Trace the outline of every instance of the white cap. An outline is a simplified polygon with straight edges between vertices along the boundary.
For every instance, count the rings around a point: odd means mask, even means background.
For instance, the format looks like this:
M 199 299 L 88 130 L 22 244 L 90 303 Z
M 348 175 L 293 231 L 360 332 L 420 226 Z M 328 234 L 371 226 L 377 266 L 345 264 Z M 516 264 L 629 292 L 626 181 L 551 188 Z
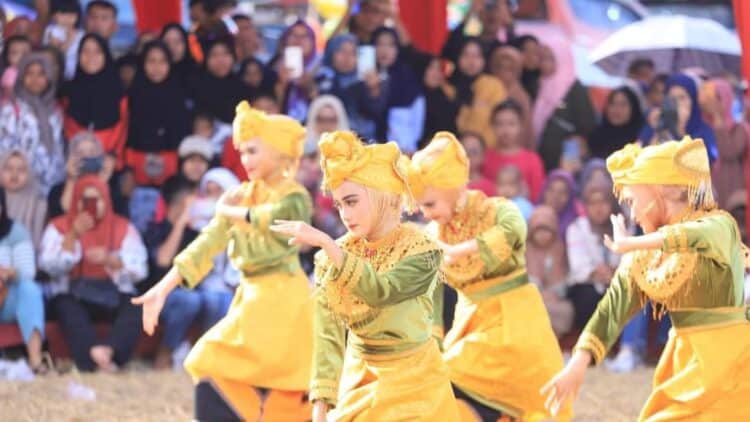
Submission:
M 211 141 L 203 136 L 195 135 L 191 135 L 184 138 L 180 144 L 178 150 L 178 156 L 182 159 L 194 154 L 197 154 L 203 157 L 208 161 L 211 161 L 213 157 L 213 151 Z

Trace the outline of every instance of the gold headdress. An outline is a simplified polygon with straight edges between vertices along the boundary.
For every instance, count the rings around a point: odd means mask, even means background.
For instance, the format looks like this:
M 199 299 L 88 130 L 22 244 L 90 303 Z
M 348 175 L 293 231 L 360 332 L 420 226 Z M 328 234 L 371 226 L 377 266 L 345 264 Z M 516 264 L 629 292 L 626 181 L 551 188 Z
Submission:
M 284 115 L 269 115 L 261 111 L 252 108 L 246 101 L 242 101 L 236 108 L 236 115 L 233 122 L 233 143 L 236 149 L 243 143 L 256 138 L 280 152 L 296 160 L 302 156 L 305 137 L 305 129 L 296 120 Z
M 463 187 L 468 183 L 469 175 L 469 160 L 463 147 L 453 134 L 442 130 L 434 135 L 429 145 L 415 154 L 409 167 L 408 176 L 409 183 L 416 198 L 420 198 L 424 193 L 425 189 L 429 187 L 441 189 L 454 189 Z
M 621 188 L 626 185 L 671 185 L 688 187 L 688 199 L 696 208 L 711 209 L 716 206 L 713 196 L 708 154 L 702 139 L 692 139 L 687 136 L 680 141 L 671 141 L 656 145 L 641 147 L 635 144 L 627 145 L 622 149 L 609 156 L 607 160 L 607 167 L 613 178 L 615 195 L 621 199 Z

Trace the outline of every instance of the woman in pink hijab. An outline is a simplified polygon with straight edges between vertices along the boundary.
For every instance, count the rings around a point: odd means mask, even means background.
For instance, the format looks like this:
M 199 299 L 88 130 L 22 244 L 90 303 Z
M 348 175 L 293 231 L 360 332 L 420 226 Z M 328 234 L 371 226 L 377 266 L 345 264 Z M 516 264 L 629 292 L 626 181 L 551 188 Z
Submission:
M 551 39 L 541 48 L 541 77 L 539 91 L 533 107 L 532 122 L 534 137 L 537 141 L 537 149 L 544 162 L 547 171 L 560 167 L 564 141 L 575 137 L 582 148 L 585 143 L 585 139 L 596 125 L 596 117 L 587 89 L 577 80 L 573 56 L 570 46 L 556 39 Z
M 748 142 L 750 138 L 750 124 L 743 122 L 736 122 L 731 112 L 735 97 L 731 84 L 724 78 L 715 78 L 705 83 L 710 84 L 703 101 L 704 117 L 707 122 L 714 130 L 718 152 L 718 159 L 712 169 L 712 178 L 720 207 L 726 209 L 728 199 L 733 192 L 745 189 L 745 171 L 746 156 L 748 152 Z M 709 89 L 712 84 L 714 89 Z

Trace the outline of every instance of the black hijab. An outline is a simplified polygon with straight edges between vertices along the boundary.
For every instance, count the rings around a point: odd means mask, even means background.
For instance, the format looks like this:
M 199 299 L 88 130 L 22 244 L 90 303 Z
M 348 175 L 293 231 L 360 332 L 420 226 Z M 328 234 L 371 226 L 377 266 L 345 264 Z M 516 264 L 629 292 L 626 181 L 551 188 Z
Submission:
M 244 85 L 245 85 L 248 92 L 248 95 L 252 100 L 258 96 L 267 94 L 273 96 L 273 88 L 276 82 L 276 75 L 265 66 L 262 61 L 254 57 L 250 57 L 243 60 L 240 65 L 238 73 L 238 76 Z M 245 83 L 244 76 L 246 69 L 252 65 L 260 67 L 262 74 L 262 79 L 259 86 L 251 86 Z
M 626 97 L 631 109 L 631 114 L 629 119 L 625 124 L 617 126 L 611 123 L 606 114 L 606 105 L 601 122 L 594 130 L 589 137 L 589 148 L 592 156 L 605 159 L 612 153 L 624 147 L 625 145 L 636 141 L 644 124 L 644 119 L 638 98 L 634 92 L 628 87 L 621 87 L 612 91 L 607 98 L 607 106 L 611 103 L 616 94 L 621 93 Z
M 159 83 L 154 82 L 148 78 L 145 72 L 145 62 L 149 53 L 156 50 L 161 50 L 166 57 L 167 61 L 171 63 L 171 55 L 167 46 L 160 41 L 152 41 L 145 45 L 139 63 L 137 71 L 129 91 L 129 113 L 130 119 L 127 146 L 140 151 L 148 152 L 167 151 L 176 151 L 182 139 L 190 132 L 190 115 L 187 108 L 185 91 L 170 65 L 170 70 L 165 80 Z
M 479 48 L 481 52 L 483 48 L 480 39 L 472 36 L 464 38 L 462 43 L 458 51 L 458 55 L 456 59 L 454 70 L 449 79 L 449 82 L 455 87 L 457 100 L 460 105 L 467 105 L 471 103 L 473 99 L 473 92 L 472 88 L 473 84 L 480 74 L 472 76 L 462 72 L 458 64 L 460 60 L 460 56 L 469 44 L 476 44 Z
M 397 50 L 397 55 L 393 64 L 386 69 L 379 69 L 388 73 L 388 107 L 406 107 L 412 105 L 416 98 L 422 94 L 421 86 L 412 68 L 406 62 L 405 57 L 398 34 L 394 29 L 386 27 L 380 27 L 373 32 L 371 40 L 373 45 L 377 45 L 377 41 L 382 35 L 389 34 L 393 37 Z
M 532 101 L 536 100 L 539 90 L 541 75 L 541 69 L 529 69 L 524 66 L 521 77 L 521 82 L 524 89 L 532 99 Z M 520 51 L 518 52 L 523 52 L 523 47 L 526 42 L 533 41 L 540 45 L 539 41 L 535 36 L 526 34 L 528 35 L 522 35 L 511 40 L 510 45 Z
M 183 57 L 178 61 L 173 62 L 173 65 L 171 70 L 174 75 L 180 78 L 183 82 L 198 69 L 198 65 L 191 53 L 187 31 L 178 23 L 172 23 L 165 25 L 159 38 L 163 41 L 166 33 L 174 29 L 178 31 L 184 44 L 185 50 Z M 172 60 L 176 60 L 174 56 Z
M 65 94 L 69 99 L 68 112 L 79 125 L 97 130 L 109 128 L 117 124 L 120 119 L 120 102 L 125 93 L 121 80 L 107 43 L 102 37 L 96 34 L 90 33 L 82 38 L 79 45 L 78 62 L 74 78 L 64 88 Z M 105 61 L 103 68 L 97 74 L 87 74 L 80 65 L 80 59 L 84 44 L 89 40 L 93 40 L 104 55 Z
M 191 89 L 196 108 L 210 111 L 220 120 L 226 123 L 231 123 L 234 117 L 236 106 L 243 100 L 249 97 L 248 90 L 237 75 L 230 72 L 227 76 L 220 78 L 209 72 L 207 63 L 213 49 L 223 45 L 234 57 L 234 46 L 231 38 L 223 37 L 215 40 L 206 51 L 204 65 L 191 80 Z
M 6 202 L 6 197 L 4 188 L 0 187 L 0 239 L 4 238 L 10 233 L 13 223 L 9 216 L 8 217 Z

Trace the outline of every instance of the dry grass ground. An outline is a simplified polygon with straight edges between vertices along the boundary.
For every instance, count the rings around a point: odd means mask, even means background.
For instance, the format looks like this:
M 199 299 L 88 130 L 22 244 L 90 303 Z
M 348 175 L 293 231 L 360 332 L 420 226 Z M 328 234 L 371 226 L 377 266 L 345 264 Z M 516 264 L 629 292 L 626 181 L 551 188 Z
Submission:
M 185 374 L 136 370 L 114 375 L 107 374 L 48 376 L 26 383 L 0 381 L 0 422 L 39 422 L 54 421 L 58 422 L 111 421 L 190 421 L 192 412 L 192 397 L 191 382 Z M 589 372 L 575 408 L 577 416 L 575 421 L 633 421 L 649 393 L 652 371 L 644 369 L 631 374 L 611 374 L 604 370 L 596 369 Z M 78 382 L 94 390 L 96 394 L 96 401 L 75 400 L 68 395 L 68 387 L 71 382 Z

